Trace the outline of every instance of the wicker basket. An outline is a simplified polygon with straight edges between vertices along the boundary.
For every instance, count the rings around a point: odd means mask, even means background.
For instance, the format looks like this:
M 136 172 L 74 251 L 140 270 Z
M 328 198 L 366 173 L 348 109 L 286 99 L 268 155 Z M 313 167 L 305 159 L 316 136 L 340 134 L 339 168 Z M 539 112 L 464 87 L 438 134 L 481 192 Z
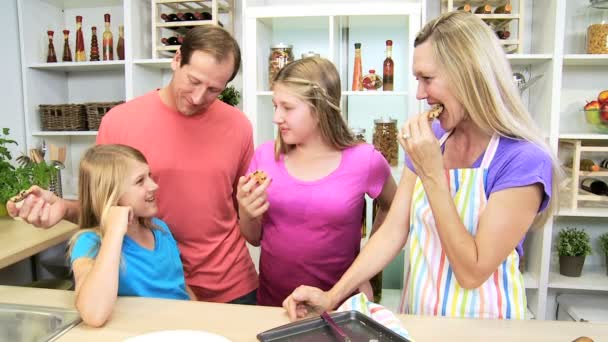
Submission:
M 51 131 L 69 131 L 71 130 L 78 131 L 87 129 L 86 119 L 85 106 L 80 104 L 60 104 L 58 105 L 41 105 L 39 106 L 41 118 L 42 130 Z
M 112 108 L 117 105 L 124 103 L 124 101 L 120 101 L 116 102 L 103 102 L 85 103 L 86 111 L 86 116 L 89 130 L 98 130 L 103 116 Z

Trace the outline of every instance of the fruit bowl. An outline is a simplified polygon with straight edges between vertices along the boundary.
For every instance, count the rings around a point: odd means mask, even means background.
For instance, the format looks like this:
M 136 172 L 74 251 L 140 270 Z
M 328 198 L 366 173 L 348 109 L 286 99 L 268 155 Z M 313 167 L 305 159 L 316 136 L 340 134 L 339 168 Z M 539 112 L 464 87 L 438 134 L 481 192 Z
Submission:
M 584 110 L 585 118 L 586 122 L 595 130 L 602 133 L 608 133 L 608 120 L 606 114 L 601 112 L 600 110 Z

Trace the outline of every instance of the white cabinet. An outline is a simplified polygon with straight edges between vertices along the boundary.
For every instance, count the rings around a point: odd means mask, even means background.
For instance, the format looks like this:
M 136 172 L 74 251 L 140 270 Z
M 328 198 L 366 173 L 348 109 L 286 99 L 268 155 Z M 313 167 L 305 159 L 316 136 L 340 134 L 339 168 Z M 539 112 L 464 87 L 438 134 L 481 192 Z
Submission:
M 164 27 L 156 28 L 163 19 L 153 17 L 153 11 L 177 12 L 185 9 L 217 11 L 217 2 L 221 12 L 216 16 L 229 29 L 234 28 L 232 0 L 199 0 L 195 1 L 171 0 L 157 0 L 154 6 L 150 0 L 18 0 L 18 9 L 26 133 L 27 148 L 39 147 L 44 139 L 47 144 L 64 145 L 68 147 L 66 167 L 62 174 L 64 198 L 74 198 L 77 192 L 77 169 L 81 154 L 95 142 L 97 131 L 42 131 L 38 109 L 39 104 L 58 104 L 96 102 L 109 102 L 130 99 L 167 84 L 171 78 L 170 58 L 152 59 L 155 39 L 171 36 L 174 31 Z M 124 24 L 125 60 L 119 60 L 115 51 L 113 61 L 90 62 L 91 26 L 97 26 L 98 49 L 102 50 L 102 37 L 105 13 L 111 14 L 111 28 L 115 50 L 119 35 L 118 26 Z M 83 15 L 83 32 L 87 62 L 61 62 L 64 44 L 62 31 L 68 28 L 72 59 L 75 52 L 76 15 Z M 54 30 L 54 45 L 58 63 L 46 63 L 48 40 L 46 30 Z

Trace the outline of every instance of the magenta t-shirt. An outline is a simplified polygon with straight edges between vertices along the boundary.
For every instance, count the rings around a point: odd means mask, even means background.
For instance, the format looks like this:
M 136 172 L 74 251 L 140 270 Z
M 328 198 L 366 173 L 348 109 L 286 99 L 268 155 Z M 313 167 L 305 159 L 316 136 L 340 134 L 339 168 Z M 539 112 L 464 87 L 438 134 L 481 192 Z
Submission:
M 365 193 L 374 199 L 380 194 L 384 184 L 390 174 L 390 167 L 381 154 L 368 144 L 360 144 L 343 150 L 341 161 L 337 169 L 321 179 L 313 181 L 302 181 L 291 176 L 286 169 L 283 156 L 276 162 L 274 158 L 274 142 L 268 142 L 258 147 L 250 165 L 249 172 L 262 169 L 273 179 L 267 191 L 270 208 L 263 216 L 261 246 L 259 286 L 257 294 L 258 305 L 281 306 L 283 300 L 299 285 L 311 285 L 327 291 L 335 284 L 355 259 L 360 249 L 361 227 Z

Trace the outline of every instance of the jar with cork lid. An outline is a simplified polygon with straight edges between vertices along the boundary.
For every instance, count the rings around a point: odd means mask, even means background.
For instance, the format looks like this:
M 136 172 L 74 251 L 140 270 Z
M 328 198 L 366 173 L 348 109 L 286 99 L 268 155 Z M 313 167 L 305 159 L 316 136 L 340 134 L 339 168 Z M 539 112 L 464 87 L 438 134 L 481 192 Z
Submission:
M 608 0 L 589 0 L 590 3 L 586 10 L 587 31 L 586 34 L 586 52 L 589 54 L 608 54 Z
M 374 120 L 373 144 L 378 151 L 385 157 L 390 166 L 397 166 L 398 162 L 398 152 L 397 129 L 397 120 L 390 118 L 382 118 Z

